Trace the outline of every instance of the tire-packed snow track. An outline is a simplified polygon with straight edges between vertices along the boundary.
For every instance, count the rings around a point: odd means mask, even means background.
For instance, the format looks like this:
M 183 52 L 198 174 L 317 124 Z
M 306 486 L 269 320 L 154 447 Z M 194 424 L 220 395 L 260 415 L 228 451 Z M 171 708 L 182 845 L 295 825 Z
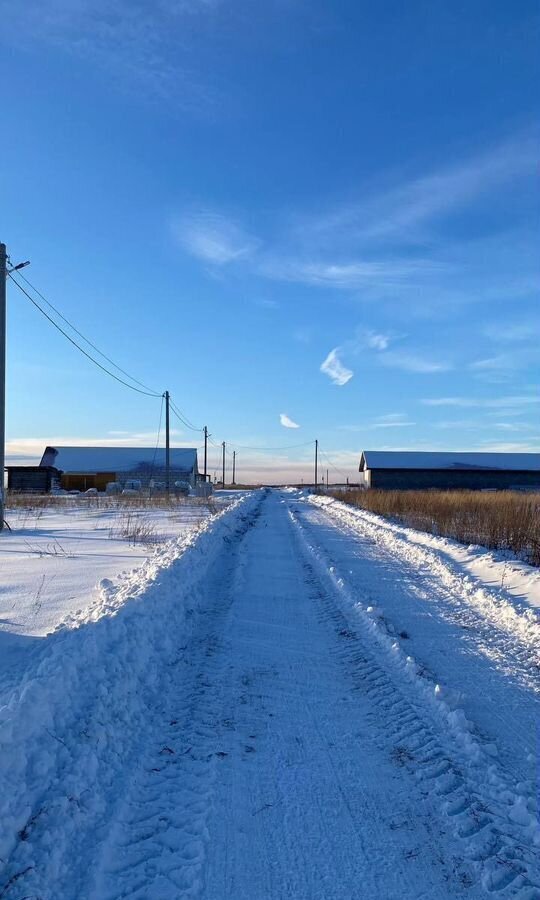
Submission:
M 172 557 L 134 601 L 121 608 L 78 668 L 74 661 L 67 673 L 81 684 L 65 692 L 71 710 L 63 719 L 53 705 L 41 731 L 46 738 L 42 754 L 30 754 L 20 773 L 19 800 L 29 799 L 19 819 L 8 804 L 9 821 L 19 826 L 18 839 L 3 841 L 9 852 L 0 898 L 54 900 L 172 900 L 180 897 L 245 900 L 292 898 L 296 900 L 433 900 L 437 898 L 494 896 L 538 900 L 540 892 L 533 842 L 535 833 L 521 795 L 467 727 L 462 714 L 433 697 L 432 686 L 372 612 L 360 607 L 346 583 L 347 557 L 329 566 L 327 534 L 308 516 L 310 505 L 293 493 L 258 492 L 224 516 L 179 558 Z M 57 671 L 49 663 L 42 670 L 41 691 Z M 136 658 L 137 640 L 146 650 L 141 661 Z M 142 618 L 128 614 L 133 605 Z
M 143 567 L 116 587 L 107 581 L 94 608 L 48 637 L 23 681 L 0 710 L 0 898 L 67 900 L 91 897 L 92 886 L 110 843 L 111 829 L 141 758 L 150 753 L 151 741 L 159 741 L 159 762 L 168 756 L 165 723 L 170 723 L 170 688 L 178 681 L 171 677 L 212 618 L 219 580 L 226 570 L 231 551 L 256 514 L 263 495 L 256 491 L 201 527 L 201 534 L 167 544 Z
M 378 704 L 372 720 L 398 744 L 402 758 L 420 780 L 430 782 L 457 836 L 464 841 L 464 852 L 473 861 L 486 892 L 503 892 L 505 896 L 540 897 L 539 832 L 535 770 L 529 779 L 521 780 L 521 754 L 512 760 L 491 742 L 499 737 L 502 744 L 510 738 L 509 732 L 524 733 L 523 720 L 530 746 L 534 743 L 534 732 L 538 725 L 538 679 L 531 677 L 529 695 L 524 691 L 529 679 L 506 679 L 506 696 L 496 667 L 486 673 L 486 657 L 473 658 L 468 649 L 467 667 L 476 675 L 480 702 L 485 708 L 485 723 L 492 714 L 494 730 L 486 737 L 454 702 L 463 697 L 460 667 L 464 661 L 458 638 L 454 634 L 454 647 L 448 641 L 450 632 L 430 627 L 429 640 L 444 643 L 443 653 L 448 657 L 446 673 L 452 672 L 452 653 L 455 681 L 442 690 L 426 667 L 409 656 L 410 633 L 400 631 L 375 602 L 384 592 L 379 544 L 366 550 L 366 535 L 361 522 L 356 535 L 356 548 L 364 575 L 348 567 L 354 564 L 354 544 L 341 523 L 338 529 L 326 513 L 315 512 L 309 503 L 292 504 L 292 514 L 319 575 L 333 593 L 340 611 L 354 627 L 354 642 L 362 638 L 363 648 L 356 656 L 357 677 Z M 403 608 L 410 599 L 398 586 L 401 580 L 407 581 L 407 571 L 392 545 L 399 566 L 392 567 L 393 586 L 398 602 L 398 622 L 402 623 Z M 516 646 L 507 641 L 508 661 L 515 671 L 521 664 L 533 672 L 535 659 L 522 654 L 518 630 Z M 435 590 L 432 582 L 430 620 L 436 624 L 437 602 L 448 601 L 442 586 Z M 482 635 L 490 628 L 478 615 L 474 628 Z M 491 701 L 490 691 L 505 708 L 499 712 Z M 464 604 L 460 594 L 454 598 L 455 605 Z M 344 543 L 345 555 L 340 555 L 339 541 Z M 496 732 L 501 721 L 502 731 Z

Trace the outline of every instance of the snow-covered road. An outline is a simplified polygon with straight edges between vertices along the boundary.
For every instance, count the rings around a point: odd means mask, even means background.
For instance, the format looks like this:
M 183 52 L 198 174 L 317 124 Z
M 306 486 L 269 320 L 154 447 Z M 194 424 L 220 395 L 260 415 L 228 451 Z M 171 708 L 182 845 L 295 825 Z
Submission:
M 0 898 L 55 900 L 164 900 L 198 896 L 214 900 L 398 898 L 501 897 L 540 899 L 533 760 L 539 695 L 532 618 L 522 626 L 505 613 L 500 622 L 487 602 L 445 575 L 376 537 L 373 523 L 348 521 L 292 491 L 254 493 L 225 513 L 180 556 L 170 555 L 136 593 L 133 586 L 98 617 L 62 637 L 10 705 L 0 733 L 1 764 L 9 763 L 9 737 L 18 753 L 17 730 L 36 703 L 47 706 L 41 729 L 29 730 L 26 764 L 14 764 L 17 803 L 5 806 L 1 855 L 8 861 L 0 885 Z M 53 701 L 47 691 L 59 676 L 63 655 L 68 657 L 66 695 Z

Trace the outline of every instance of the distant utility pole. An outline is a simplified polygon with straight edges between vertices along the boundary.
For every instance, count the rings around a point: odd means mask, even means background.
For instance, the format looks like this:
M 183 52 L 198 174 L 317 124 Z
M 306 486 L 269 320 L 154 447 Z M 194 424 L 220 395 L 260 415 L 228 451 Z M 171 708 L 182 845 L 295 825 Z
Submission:
M 319 488 L 318 487 L 318 440 L 319 439 L 315 440 L 315 468 L 314 466 L 315 472 L 315 489 Z
M 328 483 L 329 485 L 328 476 L 328 468 L 326 471 L 326 487 L 328 490 Z
M 236 467 L 236 451 L 233 451 L 233 460 L 232 481 L 233 486 L 236 482 L 235 483 Z
M 222 443 L 222 481 L 223 489 L 225 486 L 225 460 L 226 444 L 224 440 Z
M 170 500 L 170 412 L 169 405 L 170 401 L 169 392 L 166 390 L 164 395 L 166 408 L 165 409 L 165 429 L 166 433 L 165 458 L 166 480 L 166 490 L 167 500 Z
M 208 429 L 206 425 L 204 428 L 204 479 L 206 483 L 207 477 L 207 455 L 208 433 Z
M 5 456 L 5 373 L 6 351 L 6 291 L 7 269 L 7 254 L 5 244 L 0 243 L 0 532 L 4 525 L 4 478 Z

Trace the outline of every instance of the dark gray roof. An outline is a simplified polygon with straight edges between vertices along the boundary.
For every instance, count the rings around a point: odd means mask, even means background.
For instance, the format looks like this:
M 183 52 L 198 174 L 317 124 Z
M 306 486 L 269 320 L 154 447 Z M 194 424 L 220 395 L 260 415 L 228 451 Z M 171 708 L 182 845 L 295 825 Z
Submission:
M 46 448 L 41 461 L 42 466 L 52 465 L 64 472 L 73 473 L 122 472 L 141 471 L 153 466 L 159 469 L 165 468 L 165 448 L 141 447 L 109 447 L 57 446 Z M 193 448 L 170 448 L 170 464 L 173 469 L 188 472 L 197 471 L 197 450 Z
M 540 471 L 540 453 L 471 452 L 457 452 L 445 451 L 441 452 L 423 451 L 373 451 L 367 450 L 362 452 L 359 470 L 372 469 L 447 469 L 525 471 Z

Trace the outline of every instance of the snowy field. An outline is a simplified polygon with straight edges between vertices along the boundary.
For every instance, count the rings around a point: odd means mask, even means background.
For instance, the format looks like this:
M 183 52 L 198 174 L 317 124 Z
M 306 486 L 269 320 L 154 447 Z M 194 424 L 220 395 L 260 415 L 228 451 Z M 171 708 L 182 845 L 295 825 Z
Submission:
M 107 511 L 77 508 L 44 513 L 37 521 L 12 521 L 14 532 L 0 539 L 3 663 L 0 702 L 0 897 L 9 900 L 170 900 L 174 898 L 340 900 L 433 900 L 456 897 L 540 899 L 540 831 L 537 817 L 540 644 L 540 575 L 536 569 L 396 525 L 333 500 L 288 490 L 229 495 L 215 516 L 202 509 L 147 513 L 163 541 L 153 547 L 127 541 Z
M 14 675 L 13 668 L 23 666 L 25 654 L 42 638 L 71 616 L 76 620 L 99 596 L 102 581 L 124 577 L 142 565 L 160 544 L 192 534 L 211 515 L 229 502 L 232 495 L 228 492 L 217 492 L 210 503 L 190 498 L 181 501 L 171 510 L 161 506 L 150 507 L 102 498 L 54 497 L 54 505 L 44 506 L 28 497 L 27 505 L 5 510 L 11 532 L 6 530 L 0 538 L 0 686 L 5 678 Z

